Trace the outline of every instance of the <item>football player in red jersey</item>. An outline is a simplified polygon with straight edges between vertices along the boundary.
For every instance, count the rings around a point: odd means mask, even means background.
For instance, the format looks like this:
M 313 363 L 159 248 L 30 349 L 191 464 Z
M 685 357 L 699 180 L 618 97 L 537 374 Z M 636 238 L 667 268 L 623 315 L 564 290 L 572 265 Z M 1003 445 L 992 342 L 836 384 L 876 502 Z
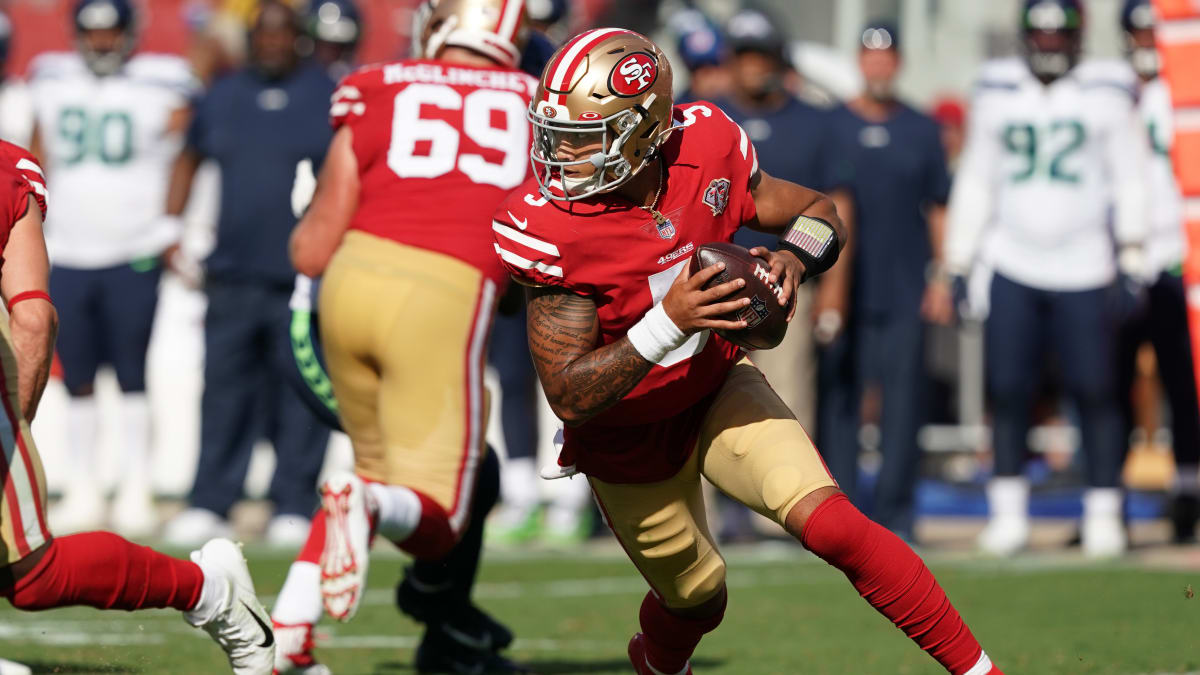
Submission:
M 484 514 L 498 498 L 498 461 L 484 444 L 483 362 L 496 300 L 508 278 L 492 250 L 489 222 L 493 209 L 529 175 L 529 129 L 524 117 L 537 80 L 516 69 L 525 35 L 523 0 L 444 0 L 426 5 L 418 40 L 422 58 L 364 68 L 346 78 L 334 94 L 331 115 L 335 132 L 310 207 L 292 236 L 292 260 L 298 272 L 321 279 L 319 323 L 324 352 L 342 426 L 354 444 L 355 472 L 336 476 L 322 486 L 322 508 L 272 612 L 281 646 L 276 663 L 279 672 L 325 673 L 312 657 L 312 628 L 324 610 L 341 621 L 352 617 L 362 596 L 372 538 L 376 533 L 417 558 L 397 596 L 402 609 L 427 625 L 415 659 L 418 671 L 510 672 L 518 668 L 497 654 L 513 636 L 471 603 L 470 593 L 479 559 Z
M 831 201 L 819 193 L 763 173 L 747 135 L 714 105 L 701 102 L 672 107 L 670 63 L 654 44 L 634 32 L 611 28 L 585 32 L 564 45 L 547 66 L 528 114 L 533 124 L 535 177 L 498 208 L 493 223 L 496 251 L 515 279 L 529 286 L 529 344 L 552 409 L 566 424 L 560 471 L 585 473 L 609 525 L 651 588 L 640 608 L 641 631 L 629 643 L 630 660 L 641 675 L 690 672 L 689 659 L 703 635 L 719 625 L 726 605 L 725 564 L 707 527 L 700 489 L 700 475 L 734 498 L 770 518 L 846 576 L 865 599 L 954 675 L 999 673 L 919 557 L 896 536 L 861 515 L 840 492 L 800 424 L 738 347 L 716 335 L 712 329 L 737 330 L 746 324 L 722 316 L 750 302 L 722 300 L 743 282 L 737 278 L 703 291 L 703 285 L 722 271 L 717 264 L 688 276 L 690 252 L 706 242 L 727 241 L 741 225 L 780 235 L 779 250 L 754 249 L 784 288 L 784 304 L 800 282 L 831 267 L 846 236 Z
M 177 560 L 107 532 L 90 532 L 53 538 L 45 523 L 46 485 L 41 461 L 29 430 L 49 374 L 58 317 L 47 291 L 49 266 L 42 226 L 48 196 L 43 171 L 29 152 L 0 140 L 0 292 L 8 310 L 8 321 L 0 321 L 0 548 L 0 593 L 19 609 L 38 610 L 77 605 L 128 610 L 171 607 L 180 610 L 189 624 L 203 628 L 223 647 L 235 674 L 266 675 L 273 664 L 274 640 L 238 545 L 226 539 L 213 539 L 191 555 L 192 561 Z

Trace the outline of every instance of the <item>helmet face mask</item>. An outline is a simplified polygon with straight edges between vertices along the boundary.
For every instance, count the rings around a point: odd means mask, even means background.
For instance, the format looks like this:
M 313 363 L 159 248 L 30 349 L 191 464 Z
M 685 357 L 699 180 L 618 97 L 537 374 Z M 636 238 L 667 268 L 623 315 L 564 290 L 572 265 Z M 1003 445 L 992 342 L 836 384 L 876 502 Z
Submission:
M 1028 0 L 1022 16 L 1023 47 L 1027 63 L 1035 76 L 1047 83 L 1065 75 L 1079 62 L 1082 51 L 1083 10 L 1076 0 Z
M 527 114 L 534 130 L 530 157 L 542 194 L 551 199 L 569 201 L 584 199 L 619 188 L 646 166 L 672 131 L 672 76 L 669 62 L 659 48 L 643 36 L 623 29 L 605 28 L 584 32 L 566 43 L 550 60 Z
M 629 180 L 641 166 L 634 168 L 622 151 L 638 128 L 641 121 L 639 113 L 633 109 L 627 109 L 609 117 L 590 122 L 561 122 L 531 111 L 528 116 L 533 126 L 533 144 L 531 150 L 531 160 L 536 168 L 535 174 L 544 194 L 551 194 L 552 198 L 574 201 L 612 190 Z M 564 197 L 553 195 L 548 189 L 556 181 L 560 181 Z
M 101 77 L 115 74 L 129 58 L 136 46 L 133 7 L 125 0 L 79 0 L 74 11 L 74 23 L 77 49 L 92 72 Z
M 1127 57 L 1136 74 L 1146 79 L 1152 79 L 1158 75 L 1161 68 L 1161 58 L 1155 43 L 1155 29 L 1157 18 L 1153 4 L 1147 0 L 1127 0 L 1122 10 L 1121 23 L 1127 38 Z

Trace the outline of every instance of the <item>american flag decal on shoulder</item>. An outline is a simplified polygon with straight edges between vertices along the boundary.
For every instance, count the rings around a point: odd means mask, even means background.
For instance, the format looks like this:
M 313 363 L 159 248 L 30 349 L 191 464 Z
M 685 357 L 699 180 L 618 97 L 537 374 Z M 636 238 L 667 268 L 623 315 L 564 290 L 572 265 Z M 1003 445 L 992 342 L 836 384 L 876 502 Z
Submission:
M 829 247 L 835 240 L 835 235 L 832 225 L 821 219 L 801 215 L 794 220 L 783 237 L 783 240 L 818 259 L 825 254 Z

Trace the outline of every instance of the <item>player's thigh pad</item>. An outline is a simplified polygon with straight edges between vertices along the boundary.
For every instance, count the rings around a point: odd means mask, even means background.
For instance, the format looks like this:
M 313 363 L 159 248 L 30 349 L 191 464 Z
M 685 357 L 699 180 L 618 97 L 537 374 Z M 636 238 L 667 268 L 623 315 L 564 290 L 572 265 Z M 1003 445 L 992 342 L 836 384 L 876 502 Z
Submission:
M 700 605 L 718 593 L 725 582 L 725 564 L 708 526 L 700 485 L 695 454 L 674 477 L 661 482 L 645 484 L 611 484 L 589 477 L 592 488 L 605 519 L 630 558 L 665 605 L 669 607 L 684 608 Z
M 17 366 L 6 321 L 0 321 L 0 453 L 0 476 L 4 477 L 0 497 L 0 564 L 13 564 L 51 539 L 45 519 L 46 485 L 42 464 L 28 427 L 19 408 Z
M 713 403 L 702 425 L 697 453 L 701 471 L 714 485 L 738 501 L 782 525 L 791 509 L 804 497 L 821 487 L 837 487 L 817 450 L 800 424 L 768 384 L 760 371 L 748 359 L 743 359 L 731 371 Z
M 460 531 L 469 514 L 470 496 L 484 452 L 483 433 L 486 398 L 483 385 L 483 366 L 495 297 L 495 285 L 474 267 L 450 257 L 359 232 L 349 232 L 322 279 L 320 322 L 326 358 L 344 426 L 354 443 L 357 473 L 370 480 L 410 487 L 427 495 L 446 510 L 453 528 Z

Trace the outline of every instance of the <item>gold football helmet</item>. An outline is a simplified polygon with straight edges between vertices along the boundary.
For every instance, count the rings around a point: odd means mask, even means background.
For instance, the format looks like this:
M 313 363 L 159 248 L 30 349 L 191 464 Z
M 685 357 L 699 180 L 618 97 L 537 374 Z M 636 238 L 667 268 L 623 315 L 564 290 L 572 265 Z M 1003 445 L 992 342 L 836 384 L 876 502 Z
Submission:
M 528 112 L 534 133 L 531 157 L 542 193 L 549 198 L 569 201 L 581 199 L 619 187 L 643 168 L 672 130 L 672 71 L 666 56 L 655 44 L 640 34 L 619 28 L 601 28 L 585 32 L 566 43 L 550 58 Z M 559 157 L 564 147 L 585 148 L 598 144 L 599 149 L 589 157 Z M 590 164 L 594 169 L 587 178 L 568 178 L 563 168 Z M 562 195 L 550 191 L 551 185 L 562 187 Z
M 525 0 L 428 0 L 420 5 L 413 15 L 412 42 L 413 57 L 433 59 L 447 46 L 464 47 L 483 54 L 506 66 L 516 67 L 520 60 L 527 36 Z

